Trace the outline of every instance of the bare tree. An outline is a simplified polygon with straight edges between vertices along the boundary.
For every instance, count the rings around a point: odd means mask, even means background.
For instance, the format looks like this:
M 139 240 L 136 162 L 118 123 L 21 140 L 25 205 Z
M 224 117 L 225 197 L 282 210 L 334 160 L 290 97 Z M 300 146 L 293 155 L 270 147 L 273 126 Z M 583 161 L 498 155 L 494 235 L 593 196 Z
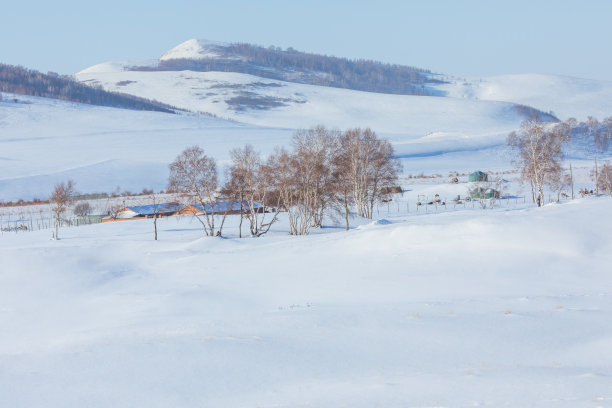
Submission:
M 89 203 L 90 202 L 84 201 L 75 205 L 73 209 L 73 213 L 77 216 L 82 217 L 88 216 L 91 212 L 91 207 Z
M 220 236 L 230 205 L 227 206 L 217 230 L 215 223 L 216 203 L 216 194 L 218 187 L 218 176 L 216 162 L 213 158 L 205 155 L 203 150 L 198 146 L 192 146 L 184 150 L 169 166 L 170 172 L 168 190 L 177 193 L 184 203 L 191 205 L 197 202 L 202 208 L 202 218 L 194 213 L 195 218 L 201 223 L 207 236 Z
M 54 189 L 50 197 L 51 209 L 54 215 L 56 228 L 55 235 L 55 239 L 59 239 L 58 233 L 60 224 L 63 222 L 63 216 L 72 203 L 73 197 L 75 193 L 75 184 L 71 179 L 66 182 L 62 182 L 55 184 Z
M 230 154 L 232 160 L 229 181 L 226 185 L 225 190 L 232 199 L 240 202 L 241 219 L 238 236 L 242 237 L 242 221 L 244 216 L 248 221 L 251 236 L 258 237 L 268 232 L 273 223 L 277 221 L 280 208 L 277 194 L 273 214 L 266 213 L 264 205 L 272 195 L 272 189 L 266 175 L 266 170 L 259 153 L 254 150 L 253 146 L 247 144 L 243 149 L 233 149 Z M 268 214 L 271 218 L 267 219 Z
M 544 188 L 552 179 L 557 178 L 562 170 L 560 162 L 563 156 L 563 145 L 569 138 L 568 126 L 556 127 L 545 124 L 538 119 L 530 119 L 523 122 L 519 131 L 511 133 L 508 137 L 508 144 L 518 150 L 519 158 L 516 163 L 524 180 L 529 181 L 531 185 L 533 201 L 539 206 L 544 205 Z
M 333 191 L 336 198 L 337 210 L 344 215 L 346 230 L 348 231 L 350 227 L 349 221 L 351 208 L 354 204 L 353 197 L 353 184 L 350 158 L 349 156 L 338 151 L 334 158 L 334 162 L 332 174 L 333 179 L 332 180 Z
M 559 202 L 560 201 L 562 192 L 571 186 L 572 180 L 573 175 L 569 172 L 563 169 L 559 169 L 561 170 L 551 174 L 547 179 L 547 184 L 552 192 L 556 192 L 556 201 Z
M 321 227 L 325 212 L 334 197 L 333 186 L 333 168 L 338 148 L 338 138 L 339 132 L 326 129 L 324 126 L 320 125 L 306 130 L 298 130 L 293 137 L 293 144 L 296 156 L 298 189 L 300 193 L 306 217 L 311 227 Z
M 160 200 L 160 196 L 152 190 L 147 191 L 149 194 L 145 196 L 144 200 L 142 200 L 142 205 L 152 205 L 153 209 L 152 214 L 154 230 L 154 240 L 158 241 L 158 228 L 157 223 L 160 216 L 161 205 Z
M 377 199 L 382 197 L 381 189 L 394 184 L 397 180 L 398 175 L 401 170 L 401 165 L 394 157 L 394 150 L 392 146 L 387 140 L 381 139 L 370 129 L 355 129 L 347 130 L 340 138 L 340 160 L 346 168 L 352 187 L 353 202 L 356 207 L 358 215 L 368 218 L 372 218 L 374 205 Z
M 609 163 L 605 163 L 601 168 L 598 174 L 598 179 L 597 177 L 596 183 L 599 189 L 612 195 L 612 165 Z
M 267 181 L 272 187 L 280 205 L 287 213 L 291 235 L 299 235 L 307 233 L 308 227 L 306 216 L 298 187 L 297 174 L 298 173 L 296 156 L 283 148 L 277 148 L 273 154 L 269 156 L 266 165 L 266 169 Z

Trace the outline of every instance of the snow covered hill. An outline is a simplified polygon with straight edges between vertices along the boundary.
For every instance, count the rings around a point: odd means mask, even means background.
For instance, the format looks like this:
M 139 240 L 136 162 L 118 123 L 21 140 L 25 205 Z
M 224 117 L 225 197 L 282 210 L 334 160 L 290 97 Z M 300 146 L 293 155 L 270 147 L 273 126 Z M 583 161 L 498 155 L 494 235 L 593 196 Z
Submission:
M 601 119 L 612 115 L 612 82 L 553 75 L 531 74 L 509 75 L 479 78 L 458 79 L 444 78 L 449 82 L 436 86 L 450 97 L 484 100 L 488 100 L 512 102 L 531 106 L 545 112 L 551 112 L 560 119 L 564 120 L 573 117 L 579 120 L 585 120 L 589 115 Z
M 248 58 L 232 49 L 231 45 L 200 40 L 190 40 L 165 53 L 159 60 L 145 62 L 141 67 L 138 62 L 104 63 L 88 68 L 74 75 L 78 80 L 91 85 L 101 85 L 106 89 L 158 100 L 187 110 L 212 113 L 218 116 L 256 125 L 293 128 L 306 127 L 318 122 L 333 127 L 369 126 L 381 132 L 406 134 L 414 137 L 436 132 L 449 132 L 466 135 L 501 132 L 506 133 L 532 112 L 505 102 L 468 100 L 454 97 L 429 97 L 370 92 L 316 85 L 317 80 L 305 81 L 303 75 L 316 76 L 324 73 L 295 71 L 295 78 L 290 74 L 297 68 L 291 67 L 266 66 L 245 74 L 229 64 L 222 72 L 199 66 L 199 61 L 242 60 Z M 422 71 L 414 71 L 425 78 L 428 87 L 441 89 L 439 77 Z M 182 61 L 184 68 L 163 65 L 168 61 Z M 272 71 L 284 80 L 265 77 Z
M 343 127 L 350 121 L 367 122 L 381 130 L 392 131 L 388 126 L 390 112 L 394 111 L 408 118 L 407 122 L 429 115 L 430 122 L 440 123 L 440 118 L 452 124 L 456 130 L 465 130 L 454 124 L 453 112 L 448 117 L 448 104 L 454 105 L 457 116 L 475 115 L 482 119 L 503 121 L 508 116 L 499 113 L 499 105 L 493 104 L 488 108 L 487 101 L 526 105 L 543 112 L 552 112 L 563 120 L 573 116 L 582 121 L 589 115 L 601 118 L 612 115 L 612 82 L 548 75 L 531 74 L 461 79 L 412 68 L 429 92 L 446 98 L 430 101 L 412 97 L 379 95 L 385 91 L 362 93 L 331 86 L 310 86 L 328 74 L 288 66 L 256 65 L 238 45 L 202 40 L 189 40 L 168 51 L 157 60 L 99 64 L 75 74 L 78 80 L 95 85 L 101 85 L 106 89 L 159 100 L 166 103 L 195 111 L 204 111 L 245 122 L 272 126 L 299 127 L 308 119 Z M 240 61 L 257 70 L 233 65 L 233 61 Z M 403 132 L 411 131 L 410 126 L 395 130 Z M 388 123 L 384 129 L 378 123 Z
M 218 116 L 256 125 L 289 128 L 303 128 L 319 123 L 343 129 L 350 127 L 368 126 L 380 132 L 391 133 L 402 133 L 414 137 L 436 132 L 449 132 L 467 135 L 497 132 L 505 133 L 516 128 L 524 117 L 511 103 L 469 100 L 450 98 L 381 94 L 271 80 L 242 73 L 176 71 L 150 72 L 128 71 L 99 72 L 91 73 L 79 73 L 76 78 L 86 83 L 100 85 L 107 89 L 159 100 L 187 110 L 212 113 Z

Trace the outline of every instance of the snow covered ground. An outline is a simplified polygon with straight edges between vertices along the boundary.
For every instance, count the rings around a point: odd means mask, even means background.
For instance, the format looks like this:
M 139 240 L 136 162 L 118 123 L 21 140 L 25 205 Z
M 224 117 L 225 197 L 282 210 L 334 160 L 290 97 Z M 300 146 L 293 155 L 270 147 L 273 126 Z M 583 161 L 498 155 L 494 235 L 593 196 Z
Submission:
M 168 164 L 186 147 L 198 144 L 209 154 L 221 160 L 228 156 L 229 149 L 250 143 L 265 151 L 271 151 L 274 146 L 287 143 L 291 136 L 290 130 L 250 126 L 200 115 L 175 115 L 107 108 L 15 95 L 19 102 L 13 102 L 13 95 L 5 94 L 5 100 L 0 102 L 0 201 L 49 197 L 54 182 L 73 179 L 81 192 L 112 192 L 118 188 L 137 192 L 145 188 L 166 189 Z
M 494 132 L 507 133 L 516 127 L 525 118 L 515 111 L 512 103 L 449 98 L 382 94 L 272 80 L 246 74 L 225 72 L 161 71 L 126 71 L 114 68 L 102 73 L 101 68 L 91 73 L 86 70 L 76 75 L 77 80 L 94 85 L 101 85 L 107 90 L 126 93 L 150 99 L 154 99 L 188 110 L 213 113 L 218 116 L 256 125 L 291 128 L 310 127 L 314 122 L 344 129 L 351 127 L 370 127 L 384 133 L 400 133 L 412 136 L 421 136 L 435 132 L 448 132 L 465 136 L 488 134 Z
M 48 197 L 55 182 L 73 179 L 81 192 L 140 191 L 144 188 L 165 189 L 167 182 L 167 166 L 184 148 L 198 143 L 209 155 L 217 159 L 221 168 L 228 163 L 230 149 L 249 143 L 264 154 L 268 154 L 277 146 L 289 147 L 295 127 L 289 128 L 252 125 L 200 115 L 185 114 L 175 115 L 153 112 L 143 112 L 76 104 L 48 99 L 6 94 L 0 105 L 0 201 Z M 399 113 L 388 122 L 400 129 L 407 127 L 402 123 L 413 123 L 414 133 L 377 131 L 392 142 L 408 173 L 426 172 L 441 169 L 473 172 L 474 162 L 486 169 L 508 168 L 510 157 L 503 145 L 507 133 L 519 124 L 514 114 L 501 124 L 484 116 L 480 121 L 478 112 L 453 111 L 453 104 L 448 104 L 449 111 L 437 113 L 433 107 L 430 116 L 416 117 L 413 122 L 404 121 Z M 454 124 L 470 131 L 453 130 L 452 121 L 438 122 L 435 115 L 442 117 L 444 113 L 456 119 Z M 306 127 L 320 123 L 331 124 L 313 119 Z M 445 98 L 425 98 L 425 106 L 429 100 L 441 100 Z M 426 129 L 442 131 L 425 133 Z M 263 121 L 269 116 L 261 115 Z
M 581 121 L 585 121 L 589 115 L 600 119 L 612 116 L 612 82 L 555 75 L 533 74 L 517 74 L 478 78 L 468 78 L 464 80 L 449 77 L 449 84 L 438 85 L 438 89 L 445 91 L 450 97 L 472 99 L 501 101 L 512 102 L 531 106 L 546 112 L 552 111 L 559 119 L 566 120 L 573 117 Z
M 602 407 L 612 406 L 612 339 L 611 218 L 612 199 L 600 196 L 537 209 L 502 206 L 494 210 L 460 210 L 443 213 L 386 214 L 380 222 L 354 221 L 362 225 L 348 232 L 330 226 L 305 237 L 287 237 L 284 220 L 266 237 L 238 239 L 235 218 L 226 227 L 229 239 L 204 238 L 198 224 L 187 217 L 160 219 L 160 241 L 153 241 L 152 220 L 129 221 L 61 229 L 59 241 L 49 241 L 49 231 L 6 234 L 0 239 L 0 406 L 15 407 L 198 407 L 471 407 L 475 406 Z

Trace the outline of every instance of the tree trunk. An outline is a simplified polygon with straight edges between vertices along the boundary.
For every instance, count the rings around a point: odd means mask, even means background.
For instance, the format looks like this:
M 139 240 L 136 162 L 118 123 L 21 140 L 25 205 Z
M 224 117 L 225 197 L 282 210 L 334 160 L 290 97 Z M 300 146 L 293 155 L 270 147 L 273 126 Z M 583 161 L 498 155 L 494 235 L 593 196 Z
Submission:
M 157 214 L 154 214 L 154 238 L 157 242 L 158 238 L 157 223 L 157 218 L 158 218 Z

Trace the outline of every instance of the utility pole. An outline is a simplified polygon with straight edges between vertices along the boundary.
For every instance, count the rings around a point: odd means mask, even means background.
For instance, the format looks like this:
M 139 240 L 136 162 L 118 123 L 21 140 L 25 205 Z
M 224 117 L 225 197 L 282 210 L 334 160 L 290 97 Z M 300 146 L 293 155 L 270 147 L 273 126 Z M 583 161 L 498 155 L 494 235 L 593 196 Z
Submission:
M 571 195 L 572 201 L 574 198 L 574 188 L 573 175 L 572 166 L 570 162 L 570 177 L 571 191 Z
M 596 195 L 599 195 L 598 190 L 598 172 L 597 155 L 595 158 L 595 185 Z

